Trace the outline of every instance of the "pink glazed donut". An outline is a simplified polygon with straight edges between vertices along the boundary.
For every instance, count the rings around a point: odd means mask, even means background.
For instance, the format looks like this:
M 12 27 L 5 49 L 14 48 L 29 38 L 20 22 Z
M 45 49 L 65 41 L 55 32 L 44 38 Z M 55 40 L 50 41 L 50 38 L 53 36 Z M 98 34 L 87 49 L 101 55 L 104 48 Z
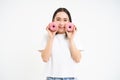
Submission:
M 54 32 L 55 31 L 59 28 L 58 27 L 56 23 L 55 22 L 51 22 L 49 27 L 50 31 Z
M 72 23 L 67 23 L 66 26 L 67 31 L 70 32 L 74 30 L 74 24 Z

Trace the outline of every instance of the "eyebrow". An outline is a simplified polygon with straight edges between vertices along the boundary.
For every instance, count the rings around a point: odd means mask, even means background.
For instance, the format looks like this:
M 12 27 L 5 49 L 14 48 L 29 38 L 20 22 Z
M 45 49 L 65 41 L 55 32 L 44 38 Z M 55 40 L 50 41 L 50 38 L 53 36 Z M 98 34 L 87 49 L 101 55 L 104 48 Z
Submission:
M 69 19 L 67 18 L 62 18 L 65 19 Z M 57 17 L 55 18 L 59 18 L 61 17 Z

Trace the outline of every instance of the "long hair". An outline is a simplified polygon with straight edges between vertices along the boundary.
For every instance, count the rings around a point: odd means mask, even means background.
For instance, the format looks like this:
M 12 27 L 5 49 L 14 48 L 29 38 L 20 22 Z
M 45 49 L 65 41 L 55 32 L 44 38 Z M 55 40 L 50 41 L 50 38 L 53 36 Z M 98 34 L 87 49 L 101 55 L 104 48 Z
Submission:
M 69 11 L 65 8 L 59 8 L 54 12 L 53 16 L 52 21 L 54 21 L 54 19 L 57 13 L 60 12 L 64 12 L 68 15 L 70 23 L 71 21 L 72 23 L 71 15 Z

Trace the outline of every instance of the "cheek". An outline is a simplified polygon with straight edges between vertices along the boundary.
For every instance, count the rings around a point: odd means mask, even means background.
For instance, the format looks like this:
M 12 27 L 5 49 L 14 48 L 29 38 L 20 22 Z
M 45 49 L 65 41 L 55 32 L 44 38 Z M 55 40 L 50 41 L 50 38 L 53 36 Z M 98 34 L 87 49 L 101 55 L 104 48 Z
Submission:
M 57 24 L 60 24 L 60 21 L 55 21 L 57 20 L 53 21 Z
M 57 24 L 60 24 L 60 21 L 56 21 Z

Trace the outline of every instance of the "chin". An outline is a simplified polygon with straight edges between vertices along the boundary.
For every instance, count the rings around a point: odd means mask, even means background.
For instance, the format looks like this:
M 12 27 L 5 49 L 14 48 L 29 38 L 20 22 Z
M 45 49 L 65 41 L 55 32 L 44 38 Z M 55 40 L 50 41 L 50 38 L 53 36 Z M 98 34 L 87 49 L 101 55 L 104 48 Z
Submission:
M 58 31 L 59 34 L 64 34 L 66 32 L 64 31 Z
M 61 29 L 63 30 L 58 30 L 59 33 L 65 33 L 65 30 Z

